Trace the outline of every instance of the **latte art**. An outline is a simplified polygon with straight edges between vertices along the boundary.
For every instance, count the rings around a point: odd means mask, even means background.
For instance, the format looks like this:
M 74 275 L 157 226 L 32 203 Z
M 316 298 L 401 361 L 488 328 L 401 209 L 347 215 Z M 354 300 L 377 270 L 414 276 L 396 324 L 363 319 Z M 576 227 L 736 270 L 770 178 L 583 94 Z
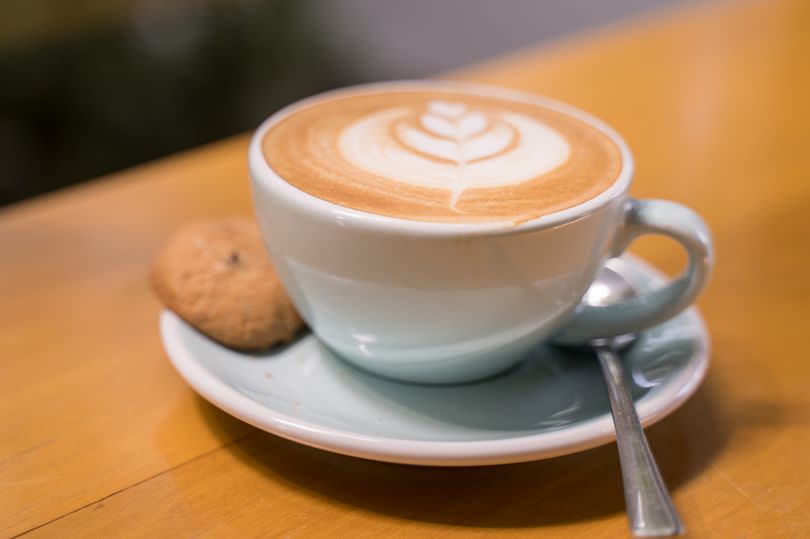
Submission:
M 566 161 L 570 152 L 569 144 L 558 132 L 528 116 L 504 111 L 485 112 L 468 107 L 462 103 L 429 101 L 423 111 L 415 111 L 405 107 L 399 107 L 377 111 L 348 126 L 339 138 L 339 148 L 344 158 L 359 168 L 409 184 L 450 191 L 448 205 L 452 210 L 459 211 L 457 204 L 465 189 L 477 187 L 497 187 L 524 182 L 552 170 Z
M 415 220 L 455 222 L 520 221 L 574 206 L 600 194 L 617 180 L 622 164 L 620 152 L 610 137 L 583 120 L 535 102 L 493 93 L 479 93 L 444 82 L 412 85 L 370 87 L 317 98 L 286 113 L 266 129 L 261 146 L 268 165 L 289 184 L 323 200 L 370 213 Z

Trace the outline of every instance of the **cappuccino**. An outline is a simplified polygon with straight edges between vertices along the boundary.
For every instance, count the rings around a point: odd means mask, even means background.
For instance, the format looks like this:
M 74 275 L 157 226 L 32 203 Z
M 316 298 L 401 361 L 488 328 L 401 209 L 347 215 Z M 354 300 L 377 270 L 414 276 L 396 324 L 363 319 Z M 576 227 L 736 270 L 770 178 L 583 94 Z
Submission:
M 583 119 L 539 100 L 523 99 L 506 92 L 475 90 L 451 83 L 437 82 L 375 86 L 325 94 L 311 99 L 280 114 L 265 133 L 260 145 L 266 162 L 280 178 L 303 192 L 341 206 L 374 214 L 417 221 L 473 223 L 499 221 L 521 222 L 581 204 L 607 190 L 617 179 L 623 166 L 621 152 L 609 135 Z

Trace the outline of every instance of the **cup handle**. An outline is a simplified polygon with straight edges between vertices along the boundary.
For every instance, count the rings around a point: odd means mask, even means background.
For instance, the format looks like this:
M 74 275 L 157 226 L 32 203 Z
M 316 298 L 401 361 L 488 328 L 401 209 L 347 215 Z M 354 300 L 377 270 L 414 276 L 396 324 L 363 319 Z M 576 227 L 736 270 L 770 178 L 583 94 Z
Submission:
M 554 340 L 563 343 L 579 343 L 596 338 L 612 336 L 641 331 L 675 316 L 691 304 L 708 280 L 713 261 L 713 251 L 711 235 L 704 221 L 694 212 L 685 206 L 665 200 L 639 200 L 629 199 L 624 206 L 624 222 L 613 244 L 612 256 L 619 256 L 635 238 L 644 234 L 658 234 L 668 236 L 679 242 L 687 252 L 689 258 L 687 268 L 680 276 L 661 288 L 623 302 L 602 306 L 579 305 L 574 314 Z

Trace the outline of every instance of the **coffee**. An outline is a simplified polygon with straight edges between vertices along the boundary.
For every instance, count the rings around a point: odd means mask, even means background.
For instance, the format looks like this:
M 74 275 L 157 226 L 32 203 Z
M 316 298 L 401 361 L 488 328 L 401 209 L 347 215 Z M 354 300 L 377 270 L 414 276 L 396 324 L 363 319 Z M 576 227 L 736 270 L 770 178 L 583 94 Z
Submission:
M 575 206 L 600 194 L 615 182 L 622 168 L 622 156 L 612 138 L 583 119 L 537 101 L 520 99 L 506 93 L 472 90 L 462 85 L 440 83 L 402 84 L 362 88 L 317 97 L 283 115 L 269 126 L 262 140 L 262 151 L 269 166 L 289 184 L 311 195 L 342 206 L 375 214 L 420 221 L 469 223 L 499 221 L 519 222 Z

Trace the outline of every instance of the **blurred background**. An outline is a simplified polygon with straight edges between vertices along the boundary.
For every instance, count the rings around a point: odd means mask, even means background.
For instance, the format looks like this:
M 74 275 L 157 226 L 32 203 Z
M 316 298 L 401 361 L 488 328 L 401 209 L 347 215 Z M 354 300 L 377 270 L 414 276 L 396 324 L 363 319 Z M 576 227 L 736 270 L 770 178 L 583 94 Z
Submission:
M 295 99 L 337 86 L 383 79 L 422 77 L 651 10 L 697 0 L 175 0 L 1 0 L 0 5 L 0 206 L 241 132 L 251 130 L 270 113 Z

